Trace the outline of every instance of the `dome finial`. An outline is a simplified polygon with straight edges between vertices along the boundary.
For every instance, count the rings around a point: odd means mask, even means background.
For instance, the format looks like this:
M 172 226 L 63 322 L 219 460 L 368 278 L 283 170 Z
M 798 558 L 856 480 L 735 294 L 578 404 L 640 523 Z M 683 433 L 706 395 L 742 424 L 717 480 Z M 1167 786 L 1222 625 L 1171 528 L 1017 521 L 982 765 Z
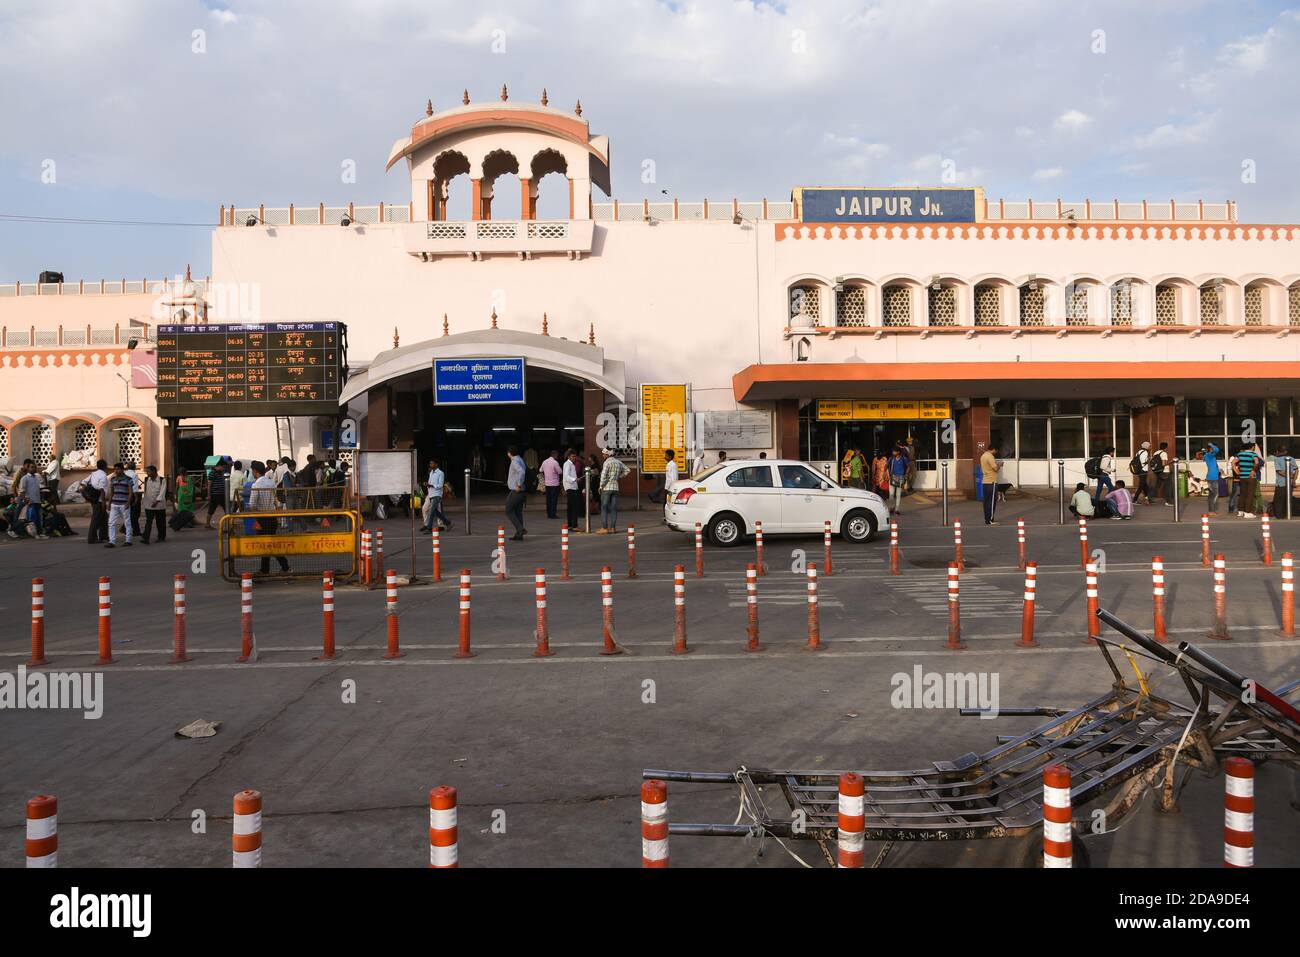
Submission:
M 541 105 L 546 106 L 548 105 L 548 95 L 547 90 L 545 87 L 542 92 L 541 99 Z
M 394 329 L 393 340 L 393 345 L 394 349 L 399 348 L 400 342 L 398 329 L 395 325 Z
M 575 111 L 575 115 L 581 117 L 582 113 L 582 105 L 579 99 L 576 104 Z
M 547 336 L 549 335 L 548 328 L 548 318 L 546 313 L 544 312 L 543 316 L 542 325 L 542 335 Z
M 462 104 L 468 106 L 470 103 L 470 97 L 466 88 L 463 92 Z
M 444 313 L 443 328 L 443 336 L 445 337 L 449 335 L 449 325 L 448 318 L 446 313 Z
M 595 344 L 594 323 L 591 322 L 589 332 L 588 344 L 594 346 Z
M 433 111 L 432 102 L 429 98 L 426 105 L 426 116 L 433 116 Z
M 497 329 L 498 318 L 494 307 L 491 314 L 491 329 Z
M 507 87 L 504 83 L 501 90 L 500 98 L 503 102 L 508 100 L 508 91 Z

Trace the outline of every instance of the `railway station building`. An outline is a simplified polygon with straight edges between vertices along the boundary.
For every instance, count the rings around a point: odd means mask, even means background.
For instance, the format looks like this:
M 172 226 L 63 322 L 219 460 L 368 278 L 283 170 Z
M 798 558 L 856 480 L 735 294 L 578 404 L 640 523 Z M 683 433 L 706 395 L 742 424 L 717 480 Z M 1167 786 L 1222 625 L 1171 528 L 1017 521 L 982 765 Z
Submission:
M 44 460 L 79 449 L 160 461 L 210 450 L 244 459 L 326 452 L 334 418 L 183 419 L 176 437 L 157 416 L 148 378 L 153 329 L 160 322 L 344 322 L 351 373 L 339 404 L 365 448 L 412 447 L 441 457 L 452 475 L 476 462 L 485 478 L 504 473 L 504 447 L 594 449 L 603 414 L 637 409 L 643 383 L 687 386 L 687 430 L 710 457 L 756 453 L 807 459 L 831 471 L 850 446 L 870 452 L 909 436 L 917 443 L 921 487 L 935 486 L 944 460 L 957 488 L 970 487 L 973 460 L 992 443 L 1008 464 L 1003 480 L 1026 486 L 1052 486 L 1061 459 L 1070 483 L 1082 479 L 1083 461 L 1110 445 L 1123 460 L 1143 441 L 1164 442 L 1187 460 L 1208 441 L 1231 450 L 1250 429 L 1265 448 L 1300 448 L 1300 225 L 1241 221 L 1233 201 L 994 199 L 980 189 L 799 186 L 777 199 L 614 199 L 608 138 L 593 133 L 581 108 L 518 100 L 504 90 L 482 103 L 458 96 L 447 109 L 428 103 L 386 153 L 403 186 L 389 202 L 290 205 L 289 198 L 255 197 L 214 210 L 211 276 L 180 279 L 185 264 L 147 264 L 171 280 L 122 279 L 0 284 L 0 454 Z M 527 377 L 523 403 L 448 406 L 435 400 L 431 373 L 436 361 L 523 358 Z

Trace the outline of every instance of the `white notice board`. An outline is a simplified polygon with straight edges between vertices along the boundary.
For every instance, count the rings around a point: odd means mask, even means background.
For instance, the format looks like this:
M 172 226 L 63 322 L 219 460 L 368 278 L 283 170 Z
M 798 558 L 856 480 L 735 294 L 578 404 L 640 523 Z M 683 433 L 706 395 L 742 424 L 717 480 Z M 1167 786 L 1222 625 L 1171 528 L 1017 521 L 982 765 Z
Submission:
M 730 450 L 757 449 L 767 449 L 773 447 L 772 414 L 767 410 L 697 411 L 695 439 L 697 448 Z
M 362 496 L 403 495 L 412 492 L 416 486 L 416 449 L 406 450 L 362 450 L 357 453 L 355 470 L 358 494 Z

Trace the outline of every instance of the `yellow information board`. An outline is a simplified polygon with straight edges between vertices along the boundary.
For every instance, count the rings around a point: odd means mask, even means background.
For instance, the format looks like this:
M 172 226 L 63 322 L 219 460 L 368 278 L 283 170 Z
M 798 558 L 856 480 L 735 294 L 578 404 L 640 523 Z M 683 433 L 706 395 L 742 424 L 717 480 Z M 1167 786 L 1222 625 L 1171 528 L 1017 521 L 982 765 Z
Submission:
M 689 472 L 689 463 L 683 463 L 686 442 L 687 390 L 686 384 L 641 384 L 640 390 L 641 473 L 665 473 L 667 460 L 663 453 L 669 449 L 674 449 L 679 467 Z
M 850 400 L 824 399 L 817 402 L 817 419 L 821 421 L 915 420 L 936 420 L 951 418 L 951 402 L 947 400 L 894 400 L 860 399 Z

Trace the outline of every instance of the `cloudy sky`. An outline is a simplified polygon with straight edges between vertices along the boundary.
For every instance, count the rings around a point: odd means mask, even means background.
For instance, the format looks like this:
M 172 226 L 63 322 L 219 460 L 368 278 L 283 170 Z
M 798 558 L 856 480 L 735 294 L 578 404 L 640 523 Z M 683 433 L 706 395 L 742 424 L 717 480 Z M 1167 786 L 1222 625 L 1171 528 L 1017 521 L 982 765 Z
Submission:
M 986 186 L 991 198 L 1237 199 L 1243 222 L 1300 222 L 1300 3 L 1230 0 L 795 0 L 784 2 L 578 0 L 442 2 L 438 0 L 0 0 L 0 282 L 31 281 L 45 267 L 75 278 L 161 276 L 192 265 L 200 276 L 210 268 L 210 229 L 219 205 L 405 202 L 404 169 L 382 170 L 389 146 L 423 115 L 426 98 L 438 109 L 456 106 L 465 87 L 476 101 L 494 98 L 507 83 L 513 100 L 536 100 L 545 86 L 555 107 L 580 100 L 593 131 L 611 137 L 614 195 L 627 201 L 649 196 L 784 199 L 798 185 L 970 184 Z M 111 221 L 109 225 L 19 222 L 14 215 Z M 356 183 L 343 183 L 343 163 L 355 162 Z M 653 160 L 654 184 L 642 183 L 646 160 Z M 200 225 L 137 226 L 123 221 Z

